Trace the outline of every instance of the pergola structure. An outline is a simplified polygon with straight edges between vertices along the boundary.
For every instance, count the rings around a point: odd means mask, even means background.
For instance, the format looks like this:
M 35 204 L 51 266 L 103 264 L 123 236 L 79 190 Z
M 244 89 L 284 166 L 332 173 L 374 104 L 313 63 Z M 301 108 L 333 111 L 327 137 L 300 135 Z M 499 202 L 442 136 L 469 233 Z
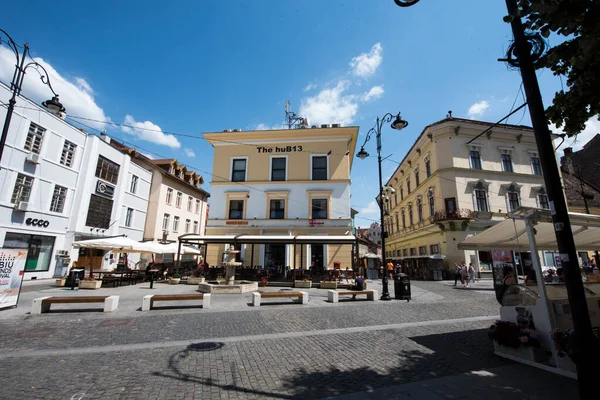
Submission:
M 268 236 L 240 234 L 236 235 L 210 235 L 184 234 L 178 238 L 180 247 L 185 244 L 190 245 L 204 245 L 204 258 L 206 261 L 206 250 L 208 245 L 213 244 L 231 244 L 235 245 L 242 244 L 251 244 L 251 267 L 253 267 L 254 255 L 254 245 L 259 244 L 290 244 L 294 245 L 294 254 L 296 254 L 296 245 L 301 245 L 300 249 L 300 265 L 303 265 L 303 249 L 302 245 L 311 244 L 321 244 L 356 245 L 356 237 L 352 235 L 340 236 L 314 235 L 316 236 L 304 235 L 299 235 L 295 236 L 289 235 L 272 235 Z M 295 262 L 295 256 L 292 261 L 294 270 L 296 269 Z

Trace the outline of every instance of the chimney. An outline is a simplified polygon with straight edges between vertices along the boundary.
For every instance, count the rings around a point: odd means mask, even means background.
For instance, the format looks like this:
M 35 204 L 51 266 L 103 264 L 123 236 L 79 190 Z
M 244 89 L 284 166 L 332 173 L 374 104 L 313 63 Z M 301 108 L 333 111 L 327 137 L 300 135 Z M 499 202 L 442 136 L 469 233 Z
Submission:
M 571 147 L 569 147 L 564 149 L 564 155 L 567 156 L 571 156 L 573 153 L 573 148 Z
M 575 171 L 572 158 L 573 151 L 574 150 L 570 147 L 564 149 L 564 155 L 560 160 L 560 166 L 562 171 L 574 175 Z
M 100 134 L 100 139 L 110 144 L 111 140 L 109 136 L 108 135 L 107 136 L 105 131 L 102 131 Z

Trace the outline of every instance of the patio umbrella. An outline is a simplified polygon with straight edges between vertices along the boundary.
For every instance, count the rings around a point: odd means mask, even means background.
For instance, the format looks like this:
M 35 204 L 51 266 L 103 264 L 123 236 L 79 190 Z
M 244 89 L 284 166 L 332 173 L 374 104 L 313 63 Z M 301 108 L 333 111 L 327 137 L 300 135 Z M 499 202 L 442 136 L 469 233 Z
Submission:
M 75 242 L 71 245 L 75 248 L 91 248 L 103 250 L 107 250 L 115 252 L 127 252 L 132 250 L 139 242 L 129 238 L 123 236 L 104 238 L 93 239 Z M 93 266 L 90 265 L 90 276 L 93 272 Z M 125 259 L 127 264 L 127 256 Z

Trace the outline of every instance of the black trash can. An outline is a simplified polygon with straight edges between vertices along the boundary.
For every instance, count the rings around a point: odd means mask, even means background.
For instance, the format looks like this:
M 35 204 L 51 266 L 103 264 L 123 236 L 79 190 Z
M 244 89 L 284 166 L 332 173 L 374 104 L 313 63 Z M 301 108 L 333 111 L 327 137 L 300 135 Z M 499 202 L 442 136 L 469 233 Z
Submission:
M 401 273 L 394 276 L 394 285 L 395 299 L 402 300 L 407 300 L 408 303 L 411 298 L 411 288 L 410 277 L 406 274 Z

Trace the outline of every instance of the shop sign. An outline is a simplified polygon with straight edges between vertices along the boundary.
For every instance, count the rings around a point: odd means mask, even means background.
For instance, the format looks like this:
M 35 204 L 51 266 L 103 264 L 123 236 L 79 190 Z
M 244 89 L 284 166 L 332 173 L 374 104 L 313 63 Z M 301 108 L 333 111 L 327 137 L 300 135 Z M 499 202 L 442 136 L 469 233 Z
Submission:
M 15 306 L 17 305 L 26 262 L 28 251 L 27 249 L 0 249 L 0 308 Z
M 228 220 L 227 222 L 226 220 L 226 225 L 248 225 L 248 221 L 246 220 Z
M 303 150 L 303 146 L 301 145 L 295 145 L 293 146 L 285 146 L 280 147 L 278 146 L 272 147 L 256 146 L 258 154 L 263 153 L 283 153 L 298 152 L 302 152 Z
M 31 218 L 27 218 L 25 222 L 27 224 L 25 225 L 32 226 L 43 227 L 45 228 L 49 226 L 49 222 L 50 221 L 46 220 Z

